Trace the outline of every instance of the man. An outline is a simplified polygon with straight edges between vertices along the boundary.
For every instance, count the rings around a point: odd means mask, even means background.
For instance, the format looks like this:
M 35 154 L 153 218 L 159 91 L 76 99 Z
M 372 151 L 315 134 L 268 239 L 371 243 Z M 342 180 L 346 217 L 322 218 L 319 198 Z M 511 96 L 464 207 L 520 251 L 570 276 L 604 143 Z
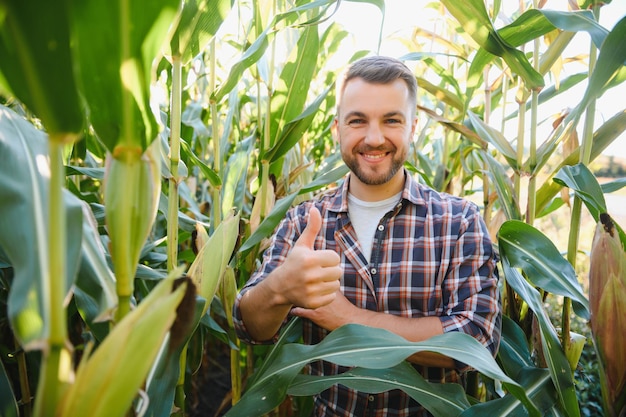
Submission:
M 260 267 L 237 297 L 234 312 L 238 335 L 247 342 L 272 342 L 290 314 L 304 318 L 304 343 L 318 343 L 329 332 L 345 324 L 354 323 L 386 329 L 416 343 L 450 330 L 471 334 L 495 355 L 499 343 L 501 314 L 496 271 L 496 258 L 488 232 L 476 206 L 466 200 L 439 193 L 420 184 L 403 168 L 416 127 L 416 78 L 401 61 L 386 57 L 366 57 L 350 66 L 339 87 L 337 116 L 332 127 L 333 135 L 339 143 L 343 160 L 351 170 L 341 187 L 291 209 L 278 227 Z M 400 390 L 371 395 L 337 385 L 315 397 L 315 416 L 416 416 L 427 414 L 418 404 Z M 441 355 L 423 352 L 409 358 L 427 379 L 440 381 L 459 381 L 459 364 Z M 332 375 L 346 370 L 331 363 L 311 363 L 310 372 L 315 375 Z

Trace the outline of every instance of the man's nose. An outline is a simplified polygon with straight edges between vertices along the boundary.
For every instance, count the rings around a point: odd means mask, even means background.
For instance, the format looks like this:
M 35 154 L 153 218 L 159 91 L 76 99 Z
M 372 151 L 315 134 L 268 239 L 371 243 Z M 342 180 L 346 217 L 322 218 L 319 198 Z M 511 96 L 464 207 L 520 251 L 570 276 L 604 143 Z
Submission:
M 385 141 L 382 129 L 377 123 L 370 123 L 367 131 L 365 139 L 365 143 L 370 146 L 375 147 L 382 145 Z

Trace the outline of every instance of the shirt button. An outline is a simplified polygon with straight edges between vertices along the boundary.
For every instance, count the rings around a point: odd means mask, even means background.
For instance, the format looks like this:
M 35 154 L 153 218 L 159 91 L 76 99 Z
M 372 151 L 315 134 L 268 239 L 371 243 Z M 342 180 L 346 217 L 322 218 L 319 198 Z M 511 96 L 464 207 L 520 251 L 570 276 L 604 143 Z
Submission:
M 370 272 L 371 272 L 372 275 L 375 275 L 377 272 L 376 268 L 371 268 Z
M 383 231 L 384 229 L 384 225 L 379 225 L 378 228 L 379 231 Z
M 373 402 L 374 400 L 374 396 L 370 395 L 368 398 L 368 401 Z

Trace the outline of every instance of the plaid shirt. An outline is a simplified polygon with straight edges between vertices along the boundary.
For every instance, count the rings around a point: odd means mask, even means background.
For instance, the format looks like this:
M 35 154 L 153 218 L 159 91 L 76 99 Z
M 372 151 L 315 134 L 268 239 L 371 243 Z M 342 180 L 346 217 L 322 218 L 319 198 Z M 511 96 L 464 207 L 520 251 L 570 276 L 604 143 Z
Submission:
M 329 249 L 339 253 L 344 273 L 341 282 L 341 290 L 352 303 L 361 308 L 407 317 L 438 316 L 445 332 L 459 331 L 472 335 L 495 355 L 499 344 L 501 319 L 499 292 L 497 286 L 496 256 L 487 230 L 476 205 L 467 200 L 437 192 L 416 182 L 407 172 L 401 201 L 380 220 L 374 239 L 370 263 L 366 261 L 349 218 L 347 197 L 349 176 L 342 186 L 321 196 L 317 200 L 305 202 L 289 210 L 264 255 L 262 264 L 238 295 L 234 308 L 235 327 L 240 338 L 249 343 L 259 343 L 250 339 L 240 315 L 239 304 L 242 295 L 281 264 L 306 225 L 309 209 L 313 204 L 319 209 L 323 219 L 322 230 L 315 240 L 315 249 Z M 359 392 L 337 384 L 315 397 L 315 416 L 345 416 L 400 417 L 428 415 L 414 400 L 399 390 L 375 394 Z M 466 367 L 459 363 L 460 368 L 453 371 L 415 366 L 431 382 L 461 382 Z M 307 320 L 303 322 L 304 343 L 313 344 L 320 342 L 328 332 Z M 308 365 L 308 372 L 313 375 L 334 375 L 347 369 L 328 362 L 321 361 Z

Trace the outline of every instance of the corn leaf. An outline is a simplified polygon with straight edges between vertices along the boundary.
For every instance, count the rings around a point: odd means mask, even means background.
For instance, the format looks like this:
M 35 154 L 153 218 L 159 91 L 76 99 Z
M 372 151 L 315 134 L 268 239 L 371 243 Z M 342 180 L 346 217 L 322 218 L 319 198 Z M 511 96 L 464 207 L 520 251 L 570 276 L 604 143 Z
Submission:
M 206 313 L 215 294 L 220 281 L 232 256 L 239 233 L 239 222 L 240 214 L 230 213 L 219 225 L 199 252 L 194 261 L 189 268 L 188 274 L 193 280 L 198 288 L 198 294 L 207 301 L 203 313 Z
M 74 61 L 70 48 L 70 28 L 66 1 L 52 2 L 44 0 L 3 0 L 0 5 L 0 84 L 4 78 L 6 82 L 5 89 L 10 91 L 38 117 L 50 134 L 67 133 L 79 133 L 83 126 L 83 112 L 74 75 Z
M 125 0 L 117 2 L 95 2 L 73 1 L 70 8 L 74 45 L 74 55 L 77 59 L 79 86 L 89 111 L 89 120 L 99 138 L 112 153 L 118 144 L 124 144 L 125 151 L 142 153 L 157 136 L 158 130 L 156 118 L 150 107 L 150 86 L 154 79 L 153 66 L 171 32 L 170 28 L 176 21 L 180 1 L 174 0 L 139 2 Z
M 182 7 L 181 14 L 175 33 L 173 34 L 169 49 L 165 54 L 170 56 L 175 55 L 180 55 L 183 66 L 187 65 L 194 57 L 201 53 L 208 43 L 214 36 L 232 8 L 233 0 L 193 0 L 184 2 Z
M 345 366 L 356 366 L 364 368 L 380 370 L 396 366 L 414 353 L 422 351 L 434 351 L 470 365 L 483 374 L 503 382 L 508 389 L 524 402 L 534 415 L 539 415 L 519 385 L 503 373 L 489 352 L 476 339 L 463 333 L 453 332 L 433 337 L 426 341 L 414 343 L 385 330 L 358 325 L 350 324 L 336 329 L 317 345 L 304 345 L 296 343 L 287 344 L 279 347 L 280 352 L 273 356 L 273 362 L 264 366 L 262 374 L 256 376 L 253 384 L 248 384 L 248 389 L 241 399 L 226 415 L 230 416 L 245 415 L 258 415 L 268 411 L 280 403 L 286 394 L 289 386 L 307 363 L 321 359 Z
M 401 389 L 418 402 L 434 415 L 444 417 L 458 415 L 471 406 L 461 385 L 457 384 L 445 384 L 431 383 L 425 380 L 408 362 L 404 361 L 393 367 L 386 369 L 353 368 L 349 371 L 336 375 L 322 377 L 298 374 L 288 389 L 288 395 L 303 396 L 317 394 L 335 384 L 341 384 L 367 393 L 377 393 L 394 389 Z
M 506 250 L 500 245 L 503 268 L 507 282 L 528 305 L 537 318 L 540 329 L 542 351 L 547 363 L 552 381 L 559 395 L 559 403 L 568 416 L 575 417 L 581 416 L 569 363 L 563 351 L 557 334 L 544 307 L 539 293 L 509 262 Z M 500 238 L 498 243 L 503 244 Z
M 49 166 L 47 162 L 47 136 L 24 119 L 4 106 L 0 106 L 0 213 L 0 244 L 14 269 L 15 275 L 8 301 L 8 316 L 15 335 L 25 348 L 30 349 L 38 346 L 47 335 L 48 329 L 47 294 L 49 294 L 47 255 Z M 69 292 L 78 268 L 81 248 L 82 222 L 81 204 L 78 199 L 68 192 L 64 192 L 64 199 L 66 208 L 67 240 L 67 275 L 64 280 L 65 291 Z
M 551 240 L 532 226 L 518 220 L 511 220 L 504 223 L 499 230 L 498 239 L 500 250 L 506 257 L 511 266 L 523 269 L 530 281 L 537 286 L 549 292 L 571 298 L 576 314 L 585 319 L 589 319 L 589 304 L 577 279 L 576 274 L 572 266 L 560 253 Z
M 79 366 L 74 383 L 69 387 L 63 398 L 57 411 L 58 416 L 122 417 L 126 415 L 146 378 L 151 367 L 176 317 L 176 310 L 185 294 L 187 282 L 174 289 L 172 276 L 161 281 L 137 307 L 119 322 L 91 356 L 85 359 Z

